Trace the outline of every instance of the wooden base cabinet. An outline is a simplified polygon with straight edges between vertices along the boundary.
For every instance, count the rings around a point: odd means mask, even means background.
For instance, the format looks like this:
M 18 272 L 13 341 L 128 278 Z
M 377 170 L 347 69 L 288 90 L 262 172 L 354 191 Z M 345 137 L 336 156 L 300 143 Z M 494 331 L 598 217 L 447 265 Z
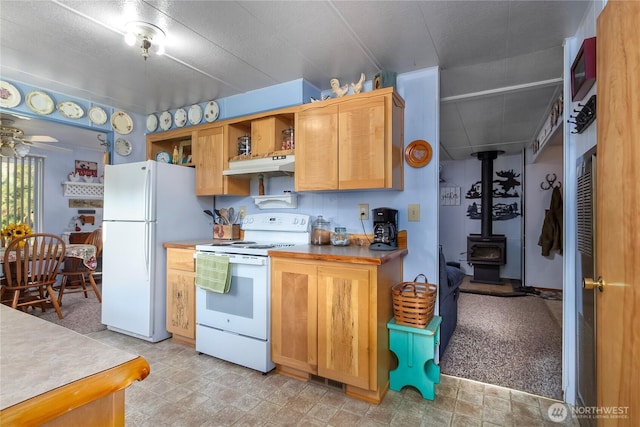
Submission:
M 401 281 L 402 273 L 401 257 L 381 265 L 362 265 L 337 262 L 287 259 L 272 257 L 271 307 L 272 311 L 272 356 L 277 372 L 302 379 L 308 379 L 310 374 L 344 383 L 347 394 L 372 403 L 379 403 L 388 389 L 391 357 L 388 347 L 388 332 L 385 324 L 393 317 L 390 286 Z
M 403 189 L 404 100 L 389 88 L 301 106 L 296 118 L 296 154 L 295 187 L 297 191 L 372 189 Z
M 195 348 L 195 261 L 194 256 L 195 250 L 187 249 L 167 248 L 167 314 L 166 323 L 167 331 L 173 334 L 172 340 Z

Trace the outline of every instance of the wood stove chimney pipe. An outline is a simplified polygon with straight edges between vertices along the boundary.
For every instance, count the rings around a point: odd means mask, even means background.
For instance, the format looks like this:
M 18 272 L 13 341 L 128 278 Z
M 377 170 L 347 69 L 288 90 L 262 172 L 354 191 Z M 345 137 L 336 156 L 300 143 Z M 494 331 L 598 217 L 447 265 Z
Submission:
M 481 237 L 489 237 L 493 235 L 492 228 L 492 224 L 493 220 L 492 216 L 493 210 L 493 160 L 495 160 L 499 154 L 503 154 L 505 152 L 495 150 L 493 151 L 484 151 L 471 154 L 475 156 L 482 162 L 481 169 Z

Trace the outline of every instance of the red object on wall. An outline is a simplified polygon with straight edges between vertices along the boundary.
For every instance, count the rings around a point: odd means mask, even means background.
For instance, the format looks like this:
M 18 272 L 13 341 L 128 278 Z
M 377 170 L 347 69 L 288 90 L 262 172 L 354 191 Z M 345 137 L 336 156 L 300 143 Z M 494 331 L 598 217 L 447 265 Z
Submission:
M 571 67 L 571 85 L 572 101 L 578 101 L 582 100 L 592 87 L 596 80 L 596 37 L 585 39 Z

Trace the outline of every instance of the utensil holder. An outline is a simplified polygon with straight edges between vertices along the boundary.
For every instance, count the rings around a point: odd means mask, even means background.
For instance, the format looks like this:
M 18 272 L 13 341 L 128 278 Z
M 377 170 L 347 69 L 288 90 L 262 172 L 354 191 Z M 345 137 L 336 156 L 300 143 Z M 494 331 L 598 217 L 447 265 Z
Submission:
M 236 224 L 227 225 L 215 224 L 213 230 L 213 239 L 232 240 L 238 240 L 240 237 L 240 225 Z

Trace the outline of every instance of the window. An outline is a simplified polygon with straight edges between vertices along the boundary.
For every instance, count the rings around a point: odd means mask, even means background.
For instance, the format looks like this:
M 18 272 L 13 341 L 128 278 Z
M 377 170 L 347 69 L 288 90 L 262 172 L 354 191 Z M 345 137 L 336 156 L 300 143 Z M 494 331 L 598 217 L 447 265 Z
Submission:
M 26 156 L 22 158 L 6 157 L 0 157 L 1 180 L 0 185 L 0 197 L 1 201 L 0 222 L 2 227 L 12 223 L 27 223 L 35 232 L 42 231 L 42 214 L 44 158 L 35 156 Z

